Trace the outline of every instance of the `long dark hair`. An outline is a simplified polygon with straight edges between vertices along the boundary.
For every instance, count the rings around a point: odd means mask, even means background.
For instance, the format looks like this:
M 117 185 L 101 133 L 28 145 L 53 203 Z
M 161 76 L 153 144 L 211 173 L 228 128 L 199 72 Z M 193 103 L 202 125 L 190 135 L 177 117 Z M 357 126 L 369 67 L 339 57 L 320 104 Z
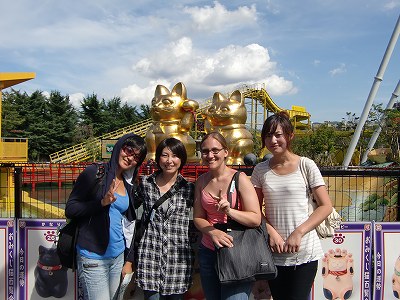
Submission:
M 121 150 L 124 145 L 128 145 L 133 147 L 136 149 L 140 150 L 139 159 L 137 162 L 136 166 L 133 171 L 132 176 L 132 180 L 129 184 L 133 184 L 138 174 L 141 165 L 147 154 L 147 147 L 144 139 L 138 135 L 131 133 L 129 133 L 119 138 L 115 145 L 114 145 L 110 160 L 105 166 L 106 177 L 105 180 L 105 185 L 103 185 L 102 195 L 104 196 L 107 192 L 112 181 L 115 177 L 116 171 L 118 167 L 119 163 L 119 157 Z

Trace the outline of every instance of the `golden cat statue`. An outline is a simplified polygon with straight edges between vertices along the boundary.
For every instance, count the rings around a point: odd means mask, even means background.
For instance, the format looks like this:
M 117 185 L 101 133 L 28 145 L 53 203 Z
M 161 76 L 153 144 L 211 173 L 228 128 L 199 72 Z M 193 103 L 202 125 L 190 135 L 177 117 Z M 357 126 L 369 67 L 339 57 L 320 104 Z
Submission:
M 228 146 L 229 155 L 226 163 L 229 165 L 243 165 L 245 155 L 253 152 L 253 138 L 251 133 L 246 129 L 245 124 L 247 117 L 247 113 L 242 93 L 238 90 L 236 90 L 227 98 L 219 92 L 214 93 L 211 105 L 203 112 L 204 125 L 206 133 L 217 131 L 221 133 L 226 139 Z
M 194 123 L 194 116 L 195 112 L 199 106 L 198 102 L 187 98 L 187 93 L 185 85 L 179 81 L 173 88 L 171 92 L 164 85 L 157 85 L 154 96 L 151 103 L 151 115 L 153 122 L 146 134 L 145 140 L 148 148 L 148 153 L 146 159 L 155 159 L 155 153 L 157 145 L 166 138 L 173 137 L 180 140 L 185 146 L 187 153 L 188 161 L 199 161 L 199 157 L 196 157 L 196 144 L 194 139 L 188 134 Z

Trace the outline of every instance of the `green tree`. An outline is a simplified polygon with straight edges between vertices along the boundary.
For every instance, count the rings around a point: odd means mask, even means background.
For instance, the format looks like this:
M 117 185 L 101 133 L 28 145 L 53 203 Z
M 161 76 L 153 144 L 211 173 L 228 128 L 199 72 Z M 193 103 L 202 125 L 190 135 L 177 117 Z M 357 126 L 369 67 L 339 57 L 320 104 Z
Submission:
M 72 104 L 70 103 L 69 96 L 64 96 L 58 91 L 52 91 L 48 100 L 48 107 L 47 111 L 48 115 L 48 133 L 46 136 L 46 140 L 50 145 L 48 154 L 64 149 L 72 145 L 74 140 L 74 137 L 76 133 L 76 128 L 78 117 L 77 113 Z
M 77 117 L 68 97 L 62 95 L 57 91 L 52 92 L 48 98 L 40 91 L 36 91 L 29 96 L 27 94 L 13 90 L 9 93 L 5 93 L 3 98 L 4 108 L 5 136 L 23 137 L 28 139 L 28 158 L 33 161 L 48 160 L 49 154 L 65 148 L 72 145 Z
M 4 92 L 2 99 L 2 114 L 1 118 L 2 124 L 2 128 L 1 137 L 24 137 L 24 132 L 21 126 L 24 122 L 24 118 L 20 115 L 19 111 L 20 111 L 17 98 L 20 97 L 27 97 L 27 95 L 14 90 L 10 92 Z
M 131 106 L 126 103 L 122 104 L 121 98 L 115 97 L 107 101 L 103 98 L 100 102 L 97 95 L 93 94 L 83 99 L 81 104 L 80 121 L 81 119 L 80 125 L 86 128 L 85 132 L 94 134 L 90 137 L 97 137 L 110 132 L 120 129 L 138 122 L 145 119 L 149 113 L 149 107 L 141 105 L 142 112 L 138 112 L 136 106 Z
M 336 131 L 334 127 L 325 124 L 320 126 L 309 134 L 300 135 L 296 137 L 293 141 L 292 147 L 294 152 L 302 156 L 306 156 L 312 159 L 319 165 L 327 166 L 335 164 L 334 157 L 338 149 L 337 145 L 337 141 L 338 137 Z
M 103 114 L 105 109 L 104 105 L 104 101 L 98 100 L 97 95 L 93 94 L 86 97 L 82 100 L 81 107 L 80 117 L 81 121 L 81 125 L 85 125 L 92 130 L 87 131 L 93 133 L 93 136 L 100 136 L 103 131 L 104 133 L 103 127 L 106 120 Z
M 24 102 L 19 104 L 20 112 L 24 119 L 24 123 L 22 125 L 26 135 L 29 139 L 28 155 L 30 160 L 37 161 L 44 159 L 46 159 L 46 154 L 48 154 L 49 142 L 45 140 L 48 132 L 48 115 L 46 99 L 41 91 L 35 91 L 28 97 L 18 98 L 18 100 Z
M 380 136 L 381 140 L 381 143 L 391 148 L 391 159 L 396 162 L 400 163 L 400 110 L 396 109 L 385 110 L 384 119 L 382 131 Z
M 139 116 L 140 120 L 144 120 L 152 118 L 151 117 L 151 106 L 149 105 L 141 104 L 140 107 L 140 111 Z

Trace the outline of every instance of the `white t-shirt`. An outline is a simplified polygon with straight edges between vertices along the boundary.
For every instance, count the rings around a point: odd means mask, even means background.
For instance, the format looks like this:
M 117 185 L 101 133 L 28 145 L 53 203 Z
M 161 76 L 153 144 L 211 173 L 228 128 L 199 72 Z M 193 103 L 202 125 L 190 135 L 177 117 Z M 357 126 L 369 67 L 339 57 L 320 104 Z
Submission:
M 264 196 L 265 211 L 267 219 L 284 240 L 300 225 L 306 221 L 309 216 L 308 205 L 308 200 L 305 182 L 299 166 L 295 172 L 289 174 L 283 175 L 276 174 L 269 166 L 269 159 L 258 164 L 254 169 L 251 177 L 251 181 L 256 188 L 261 188 Z M 276 265 L 283 266 L 288 266 L 297 265 L 317 260 L 323 257 L 323 253 L 320 241 L 315 230 L 313 230 L 303 236 L 298 253 L 273 253 L 274 258 Z M 308 181 L 311 188 L 319 186 L 325 185 L 323 178 L 315 162 L 307 158 L 303 157 L 300 159 L 305 159 L 305 166 L 309 171 Z

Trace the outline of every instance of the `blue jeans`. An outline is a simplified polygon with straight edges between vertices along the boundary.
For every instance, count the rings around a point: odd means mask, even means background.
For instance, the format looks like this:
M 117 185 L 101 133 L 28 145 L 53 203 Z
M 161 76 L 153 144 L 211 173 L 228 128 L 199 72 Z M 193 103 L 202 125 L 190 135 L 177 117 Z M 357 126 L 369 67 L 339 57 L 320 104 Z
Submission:
M 203 292 L 206 299 L 209 300 L 248 300 L 254 282 L 239 283 L 229 284 L 221 284 L 218 277 L 217 273 L 215 269 L 216 259 L 216 252 L 209 249 L 200 244 L 198 253 L 199 259 L 200 274 Z M 246 253 L 245 255 L 251 255 Z
M 181 294 L 165 295 L 161 295 L 157 292 L 153 291 L 143 291 L 145 300 L 183 300 L 185 295 Z
M 100 260 L 87 258 L 82 256 L 78 252 L 77 257 L 77 265 L 78 275 L 83 287 L 85 300 L 108 300 L 117 298 L 117 292 L 121 277 L 122 270 L 124 262 L 124 253 L 122 253 L 117 257 L 108 259 Z

